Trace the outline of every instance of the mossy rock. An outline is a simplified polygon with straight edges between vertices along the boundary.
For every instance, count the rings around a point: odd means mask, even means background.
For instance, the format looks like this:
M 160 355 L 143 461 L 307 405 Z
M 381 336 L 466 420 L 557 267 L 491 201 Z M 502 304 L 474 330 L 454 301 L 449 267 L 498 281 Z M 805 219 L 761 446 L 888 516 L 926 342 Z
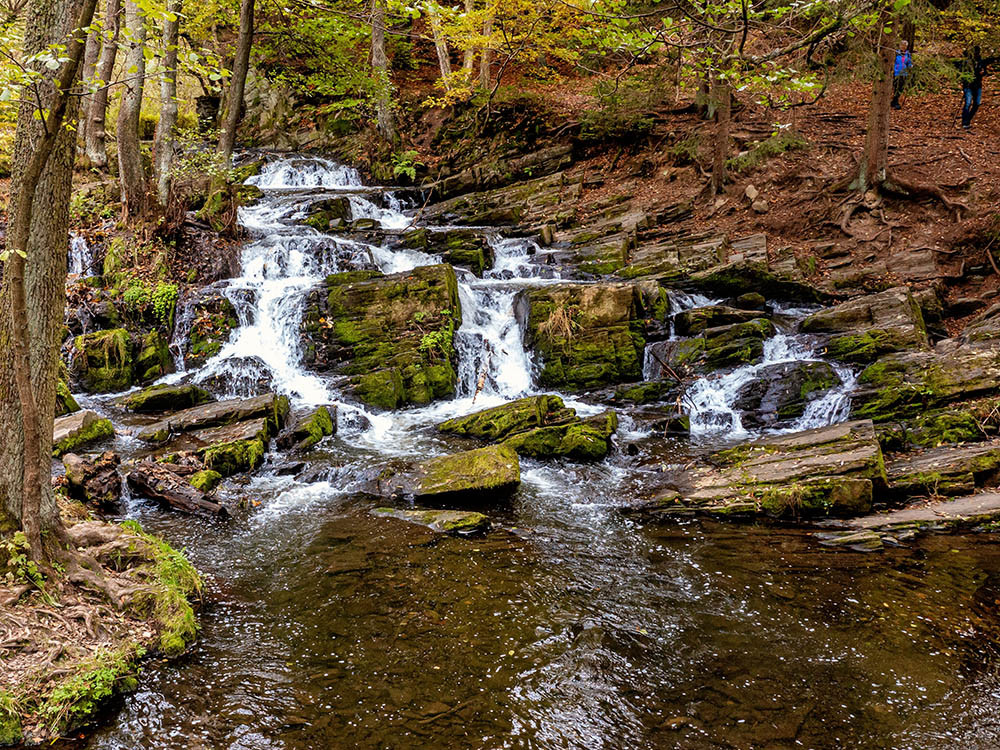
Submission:
M 324 437 L 333 435 L 336 431 L 336 407 L 329 408 L 325 406 L 320 406 L 296 422 L 289 432 L 282 436 L 279 442 L 279 446 L 301 450 L 306 450 L 318 444 Z
M 222 474 L 209 468 L 195 473 L 188 478 L 189 484 L 200 491 L 206 493 L 210 493 L 216 488 L 223 478 Z
M 135 359 L 135 380 L 140 383 L 147 383 L 174 371 L 174 365 L 169 349 L 169 343 L 156 329 L 142 337 Z
M 185 353 L 185 364 L 187 368 L 192 369 L 199 367 L 206 361 L 217 354 L 229 339 L 233 330 L 239 327 L 239 320 L 232 302 L 220 293 L 206 291 L 200 298 L 190 303 L 193 320 L 189 333 L 187 347 Z
M 228 477 L 240 473 L 247 473 L 256 469 L 263 463 L 265 452 L 264 442 L 259 438 L 239 440 L 212 445 L 201 453 L 205 466 L 224 477 Z
M 617 416 L 612 410 L 601 415 L 567 425 L 539 428 L 515 435 L 507 439 L 504 444 L 513 448 L 519 455 L 539 459 L 562 457 L 580 461 L 593 461 L 603 459 L 610 450 L 610 437 L 617 428 Z
M 304 362 L 310 369 L 347 376 L 358 399 L 369 405 L 384 409 L 397 408 L 406 404 L 424 404 L 454 395 L 457 378 L 455 367 L 454 332 L 461 319 L 457 281 L 450 265 L 434 265 L 386 276 L 373 272 L 353 272 L 330 275 L 323 290 L 317 290 L 310 295 L 302 323 Z
M 619 387 L 615 392 L 615 401 L 637 404 L 647 404 L 662 401 L 673 397 L 677 393 L 678 383 L 673 380 L 655 380 Z
M 132 342 L 128 331 L 124 329 L 105 330 L 78 336 L 74 340 L 70 364 L 70 369 L 76 379 L 88 393 L 105 393 L 125 390 L 133 384 L 134 367 Z
M 494 261 L 492 249 L 481 232 L 467 229 L 453 229 L 442 231 L 433 231 L 426 228 L 419 228 L 404 233 L 401 237 L 401 242 L 404 247 L 438 255 L 447 263 L 467 268 L 480 278 L 484 271 L 492 267 Z
M 61 378 L 57 381 L 56 388 L 56 395 L 55 416 L 59 417 L 79 411 L 80 407 L 70 391 L 68 386 L 65 380 Z
M 197 386 L 190 384 L 173 385 L 167 384 L 161 384 L 148 387 L 128 395 L 119 401 L 120 405 L 133 412 L 140 413 L 153 413 L 171 411 L 176 411 L 211 402 L 216 399 L 207 391 Z
M 493 502 L 504 499 L 520 485 L 520 467 L 517 454 L 509 445 L 493 445 L 484 448 L 433 458 L 418 464 L 411 470 L 396 478 L 390 477 L 385 480 L 392 493 L 401 493 L 412 496 L 416 500 L 434 503 L 470 502 L 479 503 Z
M 93 411 L 84 410 L 56 419 L 54 426 L 52 456 L 59 457 L 66 453 L 75 451 L 79 448 L 114 436 L 114 428 L 110 420 L 101 418 Z
M 433 510 L 401 510 L 383 507 L 374 509 L 373 513 L 378 516 L 395 518 L 426 526 L 437 532 L 464 536 L 483 533 L 489 530 L 491 525 L 490 519 L 483 514 L 475 511 Z
M 539 427 L 563 424 L 572 421 L 577 421 L 575 410 L 565 408 L 561 397 L 553 395 L 541 395 L 524 398 L 465 416 L 451 419 L 438 425 L 438 430 L 442 432 L 493 441 L 499 441 L 510 435 Z

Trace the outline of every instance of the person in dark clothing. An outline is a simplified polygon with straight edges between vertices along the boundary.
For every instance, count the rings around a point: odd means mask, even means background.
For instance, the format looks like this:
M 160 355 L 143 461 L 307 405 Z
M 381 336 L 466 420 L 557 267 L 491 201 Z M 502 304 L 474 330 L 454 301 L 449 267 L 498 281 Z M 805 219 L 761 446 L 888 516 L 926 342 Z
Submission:
M 901 105 L 899 99 L 904 90 L 912 64 L 912 56 L 908 49 L 908 44 L 906 40 L 901 41 L 901 48 L 896 51 L 895 64 L 894 62 L 893 95 L 891 105 L 893 109 L 901 109 Z
M 960 77 L 963 87 L 962 127 L 967 130 L 971 127 L 971 123 L 981 103 L 983 80 L 988 73 L 988 66 L 996 61 L 996 57 L 982 58 L 980 46 L 976 45 L 971 49 L 963 60 L 960 70 Z

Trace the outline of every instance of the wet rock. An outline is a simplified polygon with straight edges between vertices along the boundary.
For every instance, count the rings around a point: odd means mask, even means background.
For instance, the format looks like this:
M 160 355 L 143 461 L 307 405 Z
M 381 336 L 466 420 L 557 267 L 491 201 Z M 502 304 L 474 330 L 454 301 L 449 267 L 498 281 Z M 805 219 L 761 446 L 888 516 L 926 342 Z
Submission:
M 237 474 L 250 472 L 258 468 L 263 463 L 266 446 L 264 441 L 258 437 L 214 444 L 200 453 L 206 467 L 224 477 L 228 477 Z
M 852 549 L 856 551 L 875 551 L 883 549 L 884 545 L 881 535 L 871 530 L 858 530 L 854 531 L 816 532 L 815 536 L 820 539 L 822 544 L 826 546 Z
M 484 503 L 495 502 L 508 496 L 520 485 L 520 468 L 517 453 L 509 445 L 495 445 L 474 450 L 433 458 L 398 472 L 388 469 L 379 478 L 376 485 L 377 493 L 386 496 L 408 496 L 418 501 L 438 503 L 467 502 Z
M 213 401 L 214 397 L 208 392 L 194 385 L 188 384 L 174 385 L 165 384 L 151 386 L 126 396 L 117 402 L 130 411 L 138 413 L 153 413 L 171 411 L 177 411 Z
M 209 469 L 196 472 L 189 477 L 187 481 L 194 488 L 204 493 L 211 493 L 216 488 L 223 478 L 222 474 Z
M 754 441 L 714 454 L 709 460 L 668 477 L 668 487 L 655 500 L 640 507 L 639 512 L 656 518 L 696 512 L 717 515 L 764 515 L 783 517 L 851 516 L 867 512 L 871 506 L 874 487 L 885 487 L 886 479 L 881 451 L 871 421 L 862 420 Z
M 210 403 L 190 408 L 173 414 L 158 422 L 143 428 L 136 434 L 138 438 L 147 442 L 165 442 L 172 434 L 204 428 L 231 424 L 260 417 L 266 420 L 270 434 L 276 434 L 284 423 L 289 411 L 289 404 L 286 397 L 273 394 L 243 399 L 235 399 Z
M 119 457 L 113 452 L 109 451 L 104 453 L 93 462 L 73 453 L 67 453 L 62 458 L 70 495 L 80 500 L 106 508 L 114 507 L 120 499 L 122 490 L 121 481 L 118 471 Z
M 645 313 L 637 285 L 624 283 L 601 283 L 592 285 L 556 284 L 520 292 L 515 301 L 515 312 L 525 334 L 525 344 L 535 350 L 542 362 L 537 382 L 543 387 L 579 389 L 640 380 L 645 342 L 642 321 Z
M 401 246 L 441 256 L 444 262 L 469 269 L 476 275 L 481 277 L 484 271 L 492 268 L 494 260 L 491 247 L 481 232 L 475 230 L 455 229 L 440 231 L 433 231 L 426 228 L 420 228 L 404 232 L 400 238 Z
M 239 326 L 239 320 L 232 302 L 224 296 L 219 288 L 210 287 L 203 290 L 194 298 L 187 302 L 187 313 L 191 319 L 184 359 L 187 369 L 197 368 L 220 351 L 223 344 L 228 342 L 232 331 Z
M 703 233 L 678 236 L 674 233 L 668 233 L 663 236 L 650 236 L 644 233 L 629 253 L 628 264 L 617 273 L 622 277 L 631 279 L 654 276 L 662 281 L 674 281 L 683 279 L 692 273 L 713 267 L 725 261 L 729 253 L 728 235 L 715 233 Z M 676 221 L 684 217 L 679 210 L 685 207 L 690 214 L 690 205 L 677 206 L 676 216 L 657 216 L 657 223 L 664 219 Z
M 802 332 L 831 334 L 826 348 L 828 356 L 839 361 L 869 363 L 886 353 L 928 349 L 929 345 L 920 307 L 907 287 L 898 287 L 877 294 L 856 298 L 808 316 L 801 324 Z
M 213 375 L 199 379 L 200 384 L 218 394 L 224 394 L 230 397 L 249 397 L 267 393 L 273 390 L 273 378 L 267 365 L 260 357 L 252 355 L 228 358 L 221 363 Z
M 734 408 L 743 413 L 742 422 L 745 427 L 773 426 L 777 423 L 791 421 L 803 415 L 809 402 L 821 397 L 829 390 L 841 384 L 841 379 L 828 363 L 816 361 L 801 361 L 770 365 L 759 370 L 757 378 L 740 389 L 733 404 Z
M 101 418 L 98 414 L 90 410 L 82 410 L 67 416 L 57 418 L 54 423 L 53 438 L 53 456 L 57 457 L 81 447 L 114 436 L 114 429 L 110 420 Z
M 927 503 L 923 502 L 915 506 L 866 516 L 845 521 L 842 525 L 852 530 L 877 532 L 882 538 L 892 538 L 911 537 L 923 531 L 934 530 L 953 530 L 972 527 L 987 523 L 993 525 L 1000 516 L 1000 492 L 982 492 L 957 499 Z
M 325 233 L 337 227 L 342 227 L 352 221 L 353 215 L 349 200 L 346 196 L 324 199 L 310 206 L 308 215 L 303 223 Z
M 482 513 L 471 511 L 441 510 L 401 510 L 390 508 L 376 508 L 373 512 L 377 516 L 391 517 L 426 526 L 437 532 L 464 535 L 478 534 L 488 531 L 491 525 L 490 519 Z
M 503 444 L 512 447 L 519 455 L 540 459 L 563 457 L 580 461 L 591 461 L 603 459 L 611 449 L 611 437 L 617 429 L 618 424 L 617 415 L 613 410 L 598 415 L 563 425 L 539 428 L 516 434 L 506 439 Z
M 375 272 L 349 272 L 330 276 L 323 288 L 310 294 L 302 325 L 305 352 L 304 363 L 310 369 L 347 376 L 357 398 L 367 404 L 389 410 L 407 404 L 421 404 L 453 396 L 457 377 L 454 362 L 454 329 L 461 319 L 457 282 L 452 267 L 442 264 L 386 276 Z
M 994 483 L 1000 466 L 1000 441 L 993 440 L 988 442 L 962 445 L 948 445 L 927 449 L 914 454 L 896 457 L 886 461 L 886 471 L 891 488 L 895 493 L 907 496 L 926 495 L 945 495 L 954 496 L 972 493 L 976 488 Z
M 351 222 L 350 226 L 350 230 L 354 232 L 369 232 L 381 230 L 381 225 L 377 220 L 370 218 L 358 218 Z
M 698 334 L 709 328 L 714 328 L 746 322 L 762 317 L 756 309 L 740 309 L 723 305 L 711 305 L 682 311 L 674 317 L 677 335 L 690 336 Z
M 70 356 L 70 372 L 83 389 L 91 393 L 105 393 L 125 390 L 133 384 L 133 348 L 131 339 L 127 330 L 120 328 L 106 331 L 99 331 L 79 336 L 74 339 Z
M 774 326 L 768 319 L 756 318 L 747 322 L 706 329 L 698 337 L 666 342 L 657 348 L 658 356 L 676 372 L 682 373 L 690 371 L 705 372 L 748 364 L 760 359 L 763 355 L 763 342 L 777 333 Z
M 645 404 L 668 400 L 676 397 L 678 385 L 677 381 L 668 379 L 662 379 L 633 384 L 629 384 L 616 389 L 612 401 L 617 402 L 623 402 L 635 404 Z
M 322 406 L 296 420 L 290 429 L 278 438 L 278 444 L 280 448 L 304 451 L 312 447 L 321 441 L 323 437 L 330 436 L 336 433 L 336 406 Z
M 749 292 L 740 295 L 733 301 L 733 306 L 742 310 L 764 310 L 766 307 L 766 299 L 763 295 L 756 292 Z
M 271 426 L 266 418 L 259 417 L 230 424 L 198 430 L 190 433 L 192 438 L 202 444 L 209 445 L 239 441 L 253 440 L 257 439 L 266 442 L 272 433 Z
M 483 410 L 469 415 L 448 420 L 438 425 L 438 430 L 442 432 L 487 440 L 494 442 L 502 440 L 511 435 L 539 427 L 565 424 L 578 420 L 574 409 L 566 409 L 561 398 L 554 395 L 541 395 L 524 398 L 499 406 Z
M 57 381 L 56 388 L 56 393 L 55 416 L 59 417 L 79 411 L 80 407 L 70 391 L 65 379 L 61 378 Z
M 134 369 L 134 382 L 141 384 L 148 383 L 174 371 L 174 364 L 169 349 L 169 342 L 158 330 L 154 330 L 142 336 L 137 342 Z

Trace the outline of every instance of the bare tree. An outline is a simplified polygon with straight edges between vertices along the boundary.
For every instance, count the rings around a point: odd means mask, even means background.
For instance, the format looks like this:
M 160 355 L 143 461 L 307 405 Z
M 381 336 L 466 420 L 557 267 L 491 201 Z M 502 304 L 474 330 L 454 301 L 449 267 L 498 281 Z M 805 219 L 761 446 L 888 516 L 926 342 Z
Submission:
M 386 25 L 386 0 L 372 0 L 371 13 L 371 63 L 376 85 L 375 101 L 377 126 L 379 131 L 385 140 L 394 144 L 397 139 L 391 104 L 391 81 L 385 43 Z
M 99 25 L 93 23 L 87 38 L 82 65 L 81 78 L 85 81 L 93 79 L 95 75 L 102 42 L 102 34 Z M 86 133 L 89 123 L 87 115 L 93 95 L 88 94 L 83 96 L 80 108 L 82 115 L 79 119 L 78 136 L 78 148 L 81 153 L 85 153 Z
M 131 35 L 125 61 L 123 88 L 116 129 L 119 172 L 122 194 L 123 211 L 126 216 L 135 217 L 142 214 L 146 206 L 147 185 L 141 157 L 139 131 L 145 72 L 145 46 L 146 34 L 144 13 L 134 0 L 125 0 L 125 24 Z
M 490 89 L 492 78 L 491 72 L 492 52 L 489 40 L 492 34 L 494 18 L 492 14 L 489 14 L 484 21 L 483 35 L 486 40 L 481 51 L 480 68 L 480 85 L 485 89 Z
M 438 59 L 441 76 L 443 82 L 446 90 L 452 89 L 450 77 L 452 73 L 449 52 L 447 43 L 442 34 L 440 16 L 436 7 L 428 4 L 427 9 L 428 21 L 431 29 Z
M 222 121 L 223 125 L 220 135 L 218 150 L 228 164 L 231 159 L 242 109 L 246 81 L 249 69 L 249 62 L 254 32 L 254 0 L 241 0 L 239 34 L 231 84 Z

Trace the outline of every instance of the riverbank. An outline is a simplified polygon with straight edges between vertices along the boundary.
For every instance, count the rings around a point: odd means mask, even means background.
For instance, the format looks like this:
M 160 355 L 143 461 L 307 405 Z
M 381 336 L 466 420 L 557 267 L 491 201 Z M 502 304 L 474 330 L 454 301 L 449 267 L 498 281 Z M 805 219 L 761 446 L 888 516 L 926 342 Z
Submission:
M 143 666 L 151 657 L 173 658 L 184 652 L 196 637 L 197 627 L 193 606 L 201 595 L 202 580 L 184 556 L 131 520 L 120 525 L 90 520 L 81 506 L 67 507 L 67 533 L 81 558 L 91 560 L 91 574 L 100 578 L 104 590 L 98 591 L 80 581 L 74 582 L 58 566 L 47 576 L 25 557 L 21 535 L 14 534 L 0 552 L 4 560 L 4 585 L 0 587 L 0 648 L 3 652 L 3 668 L 0 672 L 0 746 L 45 744 L 72 734 L 93 723 L 114 700 L 136 689 Z

